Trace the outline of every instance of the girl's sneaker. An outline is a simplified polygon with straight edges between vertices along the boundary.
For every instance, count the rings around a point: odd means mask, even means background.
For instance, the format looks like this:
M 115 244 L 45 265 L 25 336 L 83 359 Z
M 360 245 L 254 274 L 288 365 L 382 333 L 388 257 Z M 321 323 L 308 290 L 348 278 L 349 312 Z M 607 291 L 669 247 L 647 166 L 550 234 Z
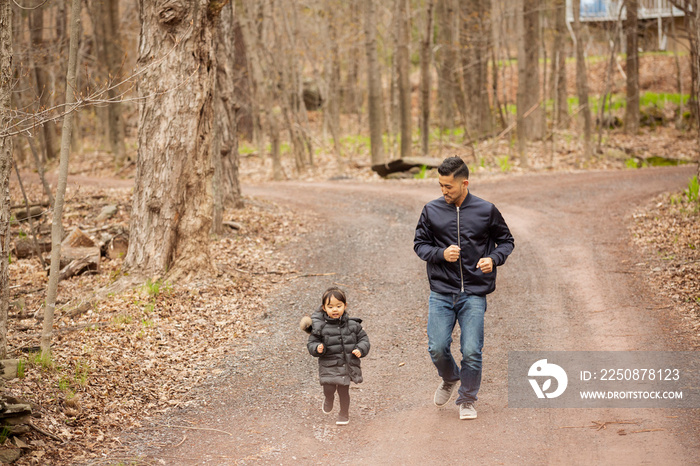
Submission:
M 329 414 L 331 413 L 333 408 L 334 400 L 333 398 L 325 398 L 324 396 L 324 401 L 322 405 L 322 410 L 324 414 Z
M 336 421 L 336 425 L 347 425 L 349 422 L 349 416 L 345 414 L 339 414 L 337 419 Z

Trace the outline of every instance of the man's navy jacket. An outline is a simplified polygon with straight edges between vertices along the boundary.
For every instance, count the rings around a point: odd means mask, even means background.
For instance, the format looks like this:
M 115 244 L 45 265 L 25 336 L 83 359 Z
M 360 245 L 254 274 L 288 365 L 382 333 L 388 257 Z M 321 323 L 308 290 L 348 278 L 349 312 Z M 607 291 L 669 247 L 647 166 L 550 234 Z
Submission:
M 431 290 L 443 294 L 456 294 L 462 292 L 469 294 L 484 296 L 494 291 L 497 273 L 496 268 L 504 263 L 514 247 L 514 240 L 506 223 L 497 208 L 491 203 L 475 196 L 469 192 L 459 208 L 452 204 L 448 204 L 443 197 L 430 202 L 424 206 L 415 232 L 414 249 L 417 254 L 427 265 L 427 272 Z M 444 259 L 444 250 L 451 245 L 457 245 L 461 248 L 459 261 L 449 262 Z M 485 275 L 477 266 L 478 260 L 488 256 L 493 260 L 494 270 Z

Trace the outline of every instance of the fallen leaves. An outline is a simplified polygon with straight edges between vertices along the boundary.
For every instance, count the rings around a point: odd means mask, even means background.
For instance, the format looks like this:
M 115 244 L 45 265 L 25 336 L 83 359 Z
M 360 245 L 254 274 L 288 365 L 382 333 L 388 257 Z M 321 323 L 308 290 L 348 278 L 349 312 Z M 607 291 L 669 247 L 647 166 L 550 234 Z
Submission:
M 35 432 L 22 439 L 34 452 L 21 458 L 16 464 L 66 464 L 100 458 L 104 453 L 119 451 L 118 434 L 174 407 L 183 407 L 207 402 L 196 398 L 192 389 L 216 376 L 216 367 L 225 356 L 236 352 L 236 342 L 259 329 L 260 320 L 265 311 L 264 297 L 274 285 L 273 280 L 289 280 L 299 275 L 292 265 L 275 258 L 275 249 L 288 243 L 306 229 L 307 219 L 269 203 L 248 200 L 244 209 L 226 212 L 226 219 L 243 226 L 212 240 L 211 249 L 219 271 L 217 275 L 183 284 L 149 281 L 95 302 L 95 290 L 107 287 L 125 275 L 121 272 L 122 258 L 102 257 L 101 274 L 77 276 L 60 282 L 54 332 L 52 361 L 41 361 L 36 354 L 41 323 L 34 315 L 40 316 L 45 284 L 48 278 L 36 258 L 16 260 L 10 266 L 12 308 L 10 315 L 8 337 L 11 354 L 25 361 L 25 377 L 6 382 L 5 391 L 31 403 L 36 416 L 32 421 Z M 129 188 L 110 188 L 84 186 L 68 198 L 67 212 L 78 212 L 65 221 L 67 231 L 78 225 L 85 231 L 95 230 L 93 222 L 105 204 L 129 206 Z M 124 228 L 128 225 L 128 208 L 120 208 L 109 221 Z M 17 230 L 25 225 L 15 225 L 14 237 L 19 236 Z M 33 196 L 40 199 L 42 193 L 34 191 Z
M 675 307 L 679 309 L 696 345 L 700 346 L 700 205 L 697 201 L 690 202 L 684 192 L 661 195 L 633 215 L 634 223 L 632 230 L 634 241 L 645 255 L 646 261 L 636 265 L 649 274 L 649 285 L 656 287 L 663 294 L 673 300 Z

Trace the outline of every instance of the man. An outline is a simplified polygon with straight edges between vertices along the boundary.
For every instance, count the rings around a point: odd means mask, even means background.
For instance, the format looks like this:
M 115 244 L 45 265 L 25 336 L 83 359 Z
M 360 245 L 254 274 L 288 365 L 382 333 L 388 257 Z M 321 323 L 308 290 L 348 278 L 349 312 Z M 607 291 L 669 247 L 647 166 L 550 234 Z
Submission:
M 477 415 L 474 405 L 481 382 L 484 315 L 486 308 L 486 295 L 495 290 L 496 268 L 504 263 L 514 247 L 514 240 L 501 214 L 494 205 L 469 193 L 469 169 L 460 157 L 449 157 L 438 167 L 439 181 L 443 196 L 425 205 L 415 231 L 414 250 L 421 259 L 426 261 L 430 289 L 428 322 L 427 327 L 429 353 L 442 381 L 434 396 L 434 403 L 439 407 L 446 405 L 450 399 L 457 382 L 461 382 L 456 403 L 460 408 L 460 419 L 475 419 Z M 461 367 L 458 367 L 450 351 L 451 337 L 456 321 L 460 324 Z

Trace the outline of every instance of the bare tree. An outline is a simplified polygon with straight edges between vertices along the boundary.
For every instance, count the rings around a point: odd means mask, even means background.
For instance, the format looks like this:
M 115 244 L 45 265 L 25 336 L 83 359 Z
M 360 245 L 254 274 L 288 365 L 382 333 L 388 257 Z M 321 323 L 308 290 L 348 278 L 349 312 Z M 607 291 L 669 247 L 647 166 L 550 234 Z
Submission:
M 36 0 L 35 8 L 29 13 L 29 20 L 30 40 L 33 53 L 32 56 L 34 77 L 35 79 L 39 110 L 50 107 L 50 92 L 46 67 L 48 59 L 44 42 L 44 12 L 43 5 L 40 0 Z M 54 127 L 53 123 L 49 122 L 42 125 L 42 132 L 44 155 L 44 160 L 55 159 L 55 139 L 53 131 Z
M 683 11 L 685 16 L 685 22 L 688 34 L 690 49 L 691 87 L 690 98 L 688 103 L 696 125 L 698 142 L 698 151 L 700 154 L 700 2 L 697 0 L 671 0 L 672 4 Z M 700 156 L 699 154 L 697 174 L 698 179 L 700 179 Z
M 543 137 L 542 112 L 540 97 L 539 62 L 540 38 L 540 26 L 539 16 L 540 0 L 523 0 L 522 7 L 518 12 L 518 27 L 520 28 L 518 54 L 517 122 L 517 135 L 522 166 L 528 167 L 529 163 L 525 147 L 525 141 L 529 139 L 539 139 Z
M 636 134 L 639 129 L 640 112 L 639 103 L 639 73 L 638 50 L 638 0 L 625 0 L 626 14 L 625 26 L 626 34 L 626 96 L 625 129 L 626 133 L 631 134 Z
M 422 153 L 425 157 L 429 155 L 430 117 L 431 83 L 431 77 L 430 68 L 432 61 L 433 30 L 434 4 L 434 0 L 429 0 L 426 9 L 426 28 L 424 37 L 421 46 L 421 107 L 422 111 L 421 126 Z
M 100 64 L 102 81 L 109 83 L 115 82 L 120 74 L 123 55 L 121 51 L 121 44 L 119 18 L 119 0 L 93 0 L 91 5 L 97 55 Z M 119 88 L 109 85 L 108 98 L 114 102 L 106 106 L 107 132 L 108 141 L 117 167 L 123 165 L 126 156 L 125 137 L 125 125 L 122 113 L 122 105 L 116 98 L 119 93 Z
M 50 357 L 51 349 L 51 341 L 59 276 L 61 249 L 61 242 L 63 238 L 63 226 L 62 222 L 64 202 L 67 180 L 73 116 L 74 112 L 68 112 L 64 117 L 62 129 L 58 180 L 53 211 L 51 235 L 51 261 L 49 279 L 45 304 L 41 338 L 40 342 L 42 357 Z M 69 59 L 66 80 L 66 108 L 70 107 L 76 100 L 78 58 L 81 0 L 72 0 L 70 23 L 70 38 Z
M 557 126 L 562 127 L 568 120 L 568 107 L 566 83 L 566 58 L 565 47 L 567 34 L 566 21 L 566 0 L 553 0 L 553 4 L 555 19 L 555 27 L 554 29 L 551 72 L 552 80 L 552 94 L 555 106 L 554 113 L 554 119 Z
M 385 161 L 383 142 L 382 108 L 383 100 L 381 85 L 381 79 L 377 53 L 376 30 L 375 17 L 374 0 L 364 0 L 365 14 L 365 40 L 367 60 L 367 74 L 369 97 L 368 105 L 369 111 L 370 142 L 371 146 L 371 163 L 373 167 L 383 165 Z
M 437 90 L 438 94 L 437 103 L 441 128 L 453 128 L 455 124 L 456 94 L 455 70 L 457 45 L 456 10 L 453 0 L 437 0 L 436 13 L 437 31 L 437 44 L 435 56 L 437 64 Z
M 491 27 L 491 0 L 462 0 L 460 4 L 460 13 L 461 25 L 460 30 L 461 56 L 467 108 L 466 107 L 467 126 L 473 129 L 472 135 L 475 139 L 480 139 L 492 131 L 493 125 L 488 93 L 488 64 L 490 55 Z M 538 52 L 535 48 L 535 57 Z M 532 80 L 527 84 L 533 84 Z
M 238 175 L 239 166 L 237 128 L 236 103 L 234 84 L 235 52 L 235 21 L 233 4 L 229 2 L 223 6 L 220 15 L 219 27 L 215 31 L 215 39 L 214 43 L 217 62 L 217 71 L 214 95 L 214 113 L 216 117 L 214 121 L 211 152 L 212 163 L 214 168 L 214 174 L 212 183 L 213 205 L 213 222 L 212 231 L 220 235 L 223 230 L 223 211 L 226 206 L 240 208 L 243 204 Z
M 341 69 L 340 46 L 339 48 L 338 37 L 337 14 L 338 4 L 334 2 L 329 2 L 327 6 L 327 15 L 328 21 L 327 25 L 329 40 L 329 56 L 327 60 L 327 91 L 324 115 L 325 119 L 324 121 L 330 129 L 333 140 L 333 144 L 337 162 L 340 168 L 342 152 L 340 141 L 340 101 L 341 95 L 340 91 Z M 375 45 L 375 61 L 376 59 L 376 43 Z M 368 107 L 372 105 L 371 98 Z
M 9 303 L 9 268 L 10 208 L 9 181 L 12 164 L 12 137 L 0 137 L 0 359 L 5 359 L 7 352 L 7 323 Z M 12 87 L 12 19 L 11 0 L 0 0 L 0 127 L 8 127 Z
M 581 38 L 580 11 L 580 3 L 575 1 L 573 4 L 573 12 L 574 22 L 572 27 L 574 34 L 576 57 L 576 81 L 577 93 L 579 101 L 579 108 L 582 115 L 584 126 L 584 155 L 585 159 L 589 159 L 592 154 L 592 123 L 590 107 L 588 103 L 588 94 L 587 73 L 583 47 Z
M 401 130 L 401 146 L 400 153 L 402 158 L 410 157 L 412 146 L 412 126 L 411 103 L 410 68 L 409 46 L 410 42 L 409 13 L 409 7 L 408 0 L 397 0 L 398 6 L 396 13 L 398 15 L 399 27 L 399 38 L 397 46 L 398 74 L 398 84 L 400 108 Z
M 206 274 L 214 271 L 209 245 L 213 206 L 211 182 L 214 171 L 210 155 L 212 139 L 214 90 L 217 74 L 217 64 L 213 38 L 222 3 L 214 4 L 206 0 L 198 0 L 187 4 L 177 1 L 152 2 L 140 0 L 141 28 L 138 63 L 143 68 L 169 52 L 169 58 L 147 68 L 140 76 L 138 86 L 139 96 L 145 97 L 139 106 L 139 150 L 131 219 L 129 245 L 124 267 L 132 272 L 161 277 L 167 273 L 171 280 L 185 279 L 201 273 Z M 166 91 L 170 91 L 155 98 L 145 98 Z

